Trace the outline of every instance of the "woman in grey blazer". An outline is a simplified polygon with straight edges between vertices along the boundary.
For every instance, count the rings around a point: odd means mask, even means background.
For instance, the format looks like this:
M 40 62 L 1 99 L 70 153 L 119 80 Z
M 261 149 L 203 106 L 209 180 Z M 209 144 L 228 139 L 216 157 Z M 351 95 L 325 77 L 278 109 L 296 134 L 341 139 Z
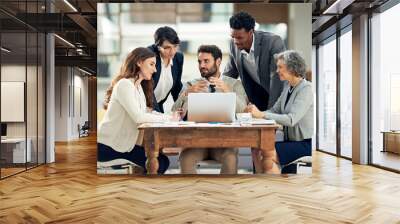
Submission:
M 253 117 L 260 118 L 272 119 L 283 126 L 284 138 L 284 142 L 276 142 L 276 151 L 269 153 L 269 168 L 267 173 L 280 173 L 281 169 L 301 157 L 306 156 L 311 156 L 311 139 L 314 131 L 313 106 L 313 93 L 311 83 L 305 80 L 306 68 L 305 61 L 297 51 L 289 50 L 275 55 L 277 66 L 277 72 L 281 80 L 286 81 L 282 93 L 273 107 L 269 110 L 262 112 L 254 105 L 247 106 L 246 111 L 251 112 Z M 261 172 L 261 155 L 259 149 L 252 149 L 252 154 L 256 172 Z

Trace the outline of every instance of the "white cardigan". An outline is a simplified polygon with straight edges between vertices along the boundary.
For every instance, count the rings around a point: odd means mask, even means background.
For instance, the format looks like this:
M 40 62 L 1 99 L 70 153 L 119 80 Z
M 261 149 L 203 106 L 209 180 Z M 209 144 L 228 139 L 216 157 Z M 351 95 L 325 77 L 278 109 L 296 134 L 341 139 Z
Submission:
M 130 152 L 134 147 L 138 139 L 139 133 L 138 127 L 141 123 L 152 122 L 163 122 L 169 120 L 170 116 L 159 114 L 146 113 L 146 99 L 141 85 L 135 87 L 133 80 L 124 78 L 118 81 L 114 86 L 108 107 L 103 119 L 98 128 L 97 139 L 98 142 L 108 146 L 119 152 Z

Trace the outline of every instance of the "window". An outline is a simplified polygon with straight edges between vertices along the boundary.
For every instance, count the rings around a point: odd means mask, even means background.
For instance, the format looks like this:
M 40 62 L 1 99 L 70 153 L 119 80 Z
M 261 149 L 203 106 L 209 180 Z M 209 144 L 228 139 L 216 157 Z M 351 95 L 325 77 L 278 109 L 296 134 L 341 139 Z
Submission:
M 318 149 L 328 152 L 332 153 L 336 153 L 336 40 L 332 37 L 333 40 L 319 46 L 318 51 L 318 89 L 318 136 Z
M 341 145 L 340 147 L 341 155 L 347 157 L 352 158 L 352 34 L 351 30 L 341 35 L 340 40 L 340 123 L 340 139 Z
M 2 138 L 0 146 L 0 178 L 4 178 L 37 166 L 45 162 L 45 75 L 45 60 L 46 56 L 45 47 L 46 41 L 45 34 L 38 31 L 22 25 L 18 26 L 13 25 L 13 18 L 0 11 L 0 17 L 11 22 L 2 24 L 0 32 L 0 79 L 1 83 L 0 87 L 1 97 L 3 99 L 11 94 L 22 96 L 15 99 L 22 100 L 19 111 L 11 111 L 10 109 L 13 103 L 19 104 L 17 100 L 16 102 L 2 100 L 0 107 L 1 114 L 22 114 L 16 119 L 9 119 L 2 117 L 0 122 L 5 129 L 2 132 Z M 26 12 L 31 13 L 40 13 L 43 1 L 27 2 L 17 2 L 20 9 L 20 15 L 23 16 Z M 10 2 L 6 4 L 16 4 Z M 15 89 L 9 89 L 10 86 Z
M 371 116 L 372 163 L 378 165 L 398 170 L 400 170 L 400 155 L 388 152 L 384 146 L 383 132 L 388 132 L 396 130 L 400 130 L 400 102 L 399 98 L 400 94 L 400 70 L 398 58 L 398 52 L 400 52 L 400 45 L 398 41 L 400 37 L 400 33 L 395 28 L 400 20 L 400 6 L 399 4 L 379 14 L 374 15 L 371 20 L 372 37 L 371 38 L 372 42 L 371 57 L 372 62 L 371 83 Z

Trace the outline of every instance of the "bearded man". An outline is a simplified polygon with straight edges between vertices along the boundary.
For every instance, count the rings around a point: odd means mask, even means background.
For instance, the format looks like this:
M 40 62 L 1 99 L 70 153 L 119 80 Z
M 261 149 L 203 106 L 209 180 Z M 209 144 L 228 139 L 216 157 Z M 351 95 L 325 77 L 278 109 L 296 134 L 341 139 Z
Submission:
M 174 111 L 179 110 L 187 111 L 187 97 L 188 93 L 213 92 L 236 92 L 236 112 L 238 113 L 243 112 L 248 102 L 246 94 L 242 84 L 239 80 L 226 76 L 221 75 L 220 68 L 222 57 L 222 52 L 216 45 L 201 45 L 198 49 L 198 65 L 201 76 L 202 77 L 185 83 L 180 95 L 171 109 Z M 216 160 L 222 164 L 220 174 L 237 174 L 237 149 L 233 148 L 214 148 L 210 149 L 204 148 L 187 148 L 182 151 L 180 155 L 180 162 L 181 172 L 184 174 L 196 174 L 196 166 L 198 162 L 205 160 Z

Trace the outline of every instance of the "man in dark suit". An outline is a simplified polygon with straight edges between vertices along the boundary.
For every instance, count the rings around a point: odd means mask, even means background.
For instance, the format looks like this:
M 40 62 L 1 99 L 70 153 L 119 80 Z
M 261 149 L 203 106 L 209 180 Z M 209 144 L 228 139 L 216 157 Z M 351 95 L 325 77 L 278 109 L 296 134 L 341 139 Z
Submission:
M 182 88 L 182 84 L 181 80 L 183 67 L 184 57 L 181 52 L 177 52 L 179 45 L 180 41 L 175 30 L 168 26 L 164 26 L 157 29 L 154 35 L 155 44 L 147 47 L 156 53 L 156 64 L 157 72 L 152 76 L 154 83 L 154 107 L 153 109 L 159 112 L 164 112 L 163 104 L 167 99 L 170 93 L 172 96 L 174 101 L 176 101 Z
M 230 18 L 231 35 L 232 39 L 230 45 L 230 57 L 224 71 L 223 75 L 229 76 L 235 78 L 241 77 L 242 83 L 250 102 L 262 110 L 266 110 L 272 107 L 280 95 L 283 88 L 283 83 L 279 78 L 276 72 L 276 67 L 273 55 L 285 50 L 284 44 L 281 38 L 277 35 L 268 32 L 258 31 L 254 31 L 255 23 L 254 17 L 245 12 L 239 12 Z

